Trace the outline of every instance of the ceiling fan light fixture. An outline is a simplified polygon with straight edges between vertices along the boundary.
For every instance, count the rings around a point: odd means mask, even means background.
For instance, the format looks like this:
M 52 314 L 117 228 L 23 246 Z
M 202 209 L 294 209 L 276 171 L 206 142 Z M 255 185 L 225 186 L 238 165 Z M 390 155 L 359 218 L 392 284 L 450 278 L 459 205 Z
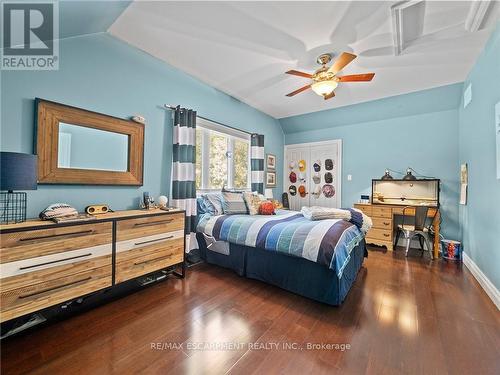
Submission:
M 316 82 L 311 85 L 312 90 L 318 95 L 321 96 L 325 96 L 329 95 L 335 90 L 338 85 L 338 82 L 334 80 L 323 80 L 325 81 L 320 81 Z

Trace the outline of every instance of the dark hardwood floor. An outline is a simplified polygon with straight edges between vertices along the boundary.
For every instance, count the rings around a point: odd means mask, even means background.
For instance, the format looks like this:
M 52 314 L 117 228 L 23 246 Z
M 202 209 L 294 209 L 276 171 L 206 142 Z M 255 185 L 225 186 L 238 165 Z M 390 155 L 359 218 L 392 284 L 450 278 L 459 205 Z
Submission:
M 202 265 L 189 269 L 186 280 L 172 279 L 61 322 L 46 326 L 26 335 L 8 338 L 1 343 L 1 374 L 33 372 L 42 374 L 75 373 L 98 374 L 112 373 L 241 374 L 309 373 L 376 374 L 500 374 L 500 319 L 499 312 L 466 269 L 438 261 L 431 263 L 417 253 L 406 260 L 401 251 L 389 252 L 371 251 L 342 307 L 332 307 L 309 300 L 257 281 L 249 280 L 215 266 Z M 308 349 L 307 343 L 350 344 L 350 349 Z M 227 345 L 219 350 L 198 350 L 189 346 L 198 343 Z

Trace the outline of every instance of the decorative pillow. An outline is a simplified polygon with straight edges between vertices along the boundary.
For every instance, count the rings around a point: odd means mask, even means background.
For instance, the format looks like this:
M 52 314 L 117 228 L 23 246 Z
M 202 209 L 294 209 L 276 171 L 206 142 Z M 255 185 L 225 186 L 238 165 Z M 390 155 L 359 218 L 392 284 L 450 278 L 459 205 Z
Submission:
M 259 208 L 259 214 L 262 215 L 274 215 L 275 213 L 275 208 L 273 203 L 271 202 L 261 202 Z
M 200 196 L 197 200 L 197 211 L 198 215 L 207 214 L 214 216 L 215 214 L 215 208 L 211 202 L 205 197 L 204 196 Z
M 223 208 L 223 212 L 228 215 L 235 214 L 247 214 L 247 207 L 243 198 L 243 193 L 224 192 L 222 193 L 223 201 L 222 200 Z
M 243 195 L 244 200 L 246 204 L 250 215 L 257 215 L 259 212 L 259 206 L 261 202 L 261 200 L 259 196 L 255 193 L 251 192 L 244 192 Z
M 202 194 L 202 198 L 207 201 L 208 201 L 207 204 L 209 204 L 213 207 L 214 213 L 214 215 L 222 215 L 224 212 L 222 204 L 222 194 L 220 193 L 208 193 L 203 195 Z
M 267 201 L 268 199 L 262 194 L 258 193 L 257 195 L 259 198 L 261 202 Z

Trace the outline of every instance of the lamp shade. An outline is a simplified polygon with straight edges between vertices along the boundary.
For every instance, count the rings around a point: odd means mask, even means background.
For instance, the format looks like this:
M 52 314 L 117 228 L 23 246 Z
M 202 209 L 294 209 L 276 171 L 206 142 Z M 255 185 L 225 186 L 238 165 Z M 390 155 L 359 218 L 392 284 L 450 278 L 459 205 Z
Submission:
M 0 152 L 0 190 L 4 191 L 25 190 L 37 190 L 37 155 L 9 152 Z
M 264 194 L 265 198 L 269 199 L 273 199 L 273 193 L 272 189 L 265 189 L 265 193 Z
M 393 178 L 390 174 L 388 168 L 387 170 L 386 168 L 385 173 L 381 178 L 381 180 L 393 180 Z
M 406 174 L 403 178 L 403 180 L 416 180 L 416 178 L 412 173 L 411 174 L 412 170 L 411 168 L 408 168 L 406 172 Z
M 314 92 L 319 95 L 322 96 L 328 95 L 332 93 L 338 85 L 337 81 L 331 80 L 323 80 L 325 81 L 321 81 L 313 83 L 311 87 Z

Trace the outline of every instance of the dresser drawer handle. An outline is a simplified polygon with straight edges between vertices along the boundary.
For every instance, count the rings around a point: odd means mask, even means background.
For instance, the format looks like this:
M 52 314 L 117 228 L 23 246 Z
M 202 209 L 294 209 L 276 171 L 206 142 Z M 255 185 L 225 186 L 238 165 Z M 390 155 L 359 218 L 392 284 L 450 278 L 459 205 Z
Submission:
M 160 257 L 144 261 L 140 262 L 134 262 L 134 266 L 140 265 L 152 262 L 154 262 L 165 259 L 171 258 L 174 255 L 172 254 L 169 255 Z
M 137 246 L 142 245 L 150 243 L 158 242 L 163 241 L 174 238 L 174 235 L 171 235 L 169 236 L 157 239 L 150 240 L 141 242 L 138 242 L 133 245 Z
M 390 222 L 383 222 L 383 224 L 387 226 L 390 225 Z
M 173 221 L 173 219 L 169 219 L 165 220 L 152 222 L 140 223 L 135 223 L 134 226 L 135 227 L 152 226 L 167 223 L 169 223 Z
M 56 263 L 80 258 L 87 257 L 92 255 L 92 253 L 89 253 L 81 255 L 65 258 L 56 260 L 42 263 L 37 264 L 28 266 L 20 267 L 19 270 L 24 270 L 37 267 Z
M 388 237 L 391 235 L 384 233 L 384 235 L 383 233 L 384 237 Z
M 23 242 L 26 241 L 47 240 L 49 240 L 53 238 L 57 238 L 67 236 L 71 236 L 78 237 L 90 234 L 94 232 L 94 230 L 85 230 L 87 231 L 83 231 L 75 232 L 58 234 L 42 236 L 26 238 L 22 238 L 18 240 Z
M 24 295 L 20 295 L 17 299 L 22 299 L 32 297 L 41 294 L 51 291 L 52 291 L 69 286 L 80 283 L 85 282 L 93 278 L 90 276 L 83 279 L 74 281 L 68 283 L 53 287 L 40 291 Z

